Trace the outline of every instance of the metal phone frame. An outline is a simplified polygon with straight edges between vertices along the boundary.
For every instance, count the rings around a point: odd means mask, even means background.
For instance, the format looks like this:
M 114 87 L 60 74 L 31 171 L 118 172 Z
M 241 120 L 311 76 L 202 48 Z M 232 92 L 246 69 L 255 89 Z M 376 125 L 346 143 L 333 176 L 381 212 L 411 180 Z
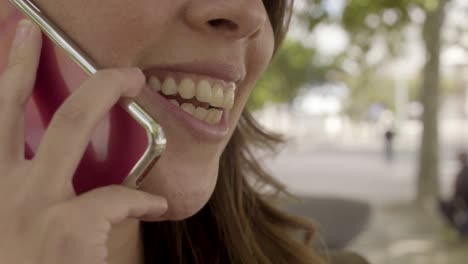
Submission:
M 132 169 L 124 181 L 122 185 L 137 189 L 140 185 L 143 178 L 165 149 L 167 141 L 162 128 L 143 108 L 143 107 L 133 100 L 129 100 L 125 105 L 126 111 L 144 128 L 147 133 L 148 141 L 148 146 L 144 153 Z M 9 0 L 14 5 L 25 15 L 38 24 L 43 32 L 57 45 L 63 48 L 68 55 L 89 75 L 93 75 L 97 72 L 97 68 L 93 62 L 72 40 L 68 38 L 66 34 L 47 18 L 47 16 L 34 4 L 29 0 Z

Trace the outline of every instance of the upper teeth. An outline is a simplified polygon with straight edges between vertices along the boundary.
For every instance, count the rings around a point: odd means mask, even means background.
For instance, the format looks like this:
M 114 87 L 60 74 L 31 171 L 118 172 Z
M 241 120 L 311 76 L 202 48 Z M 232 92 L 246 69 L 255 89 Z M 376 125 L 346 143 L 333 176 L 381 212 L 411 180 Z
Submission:
M 173 77 L 167 77 L 162 83 L 157 77 L 151 76 L 148 83 L 155 91 L 160 92 L 166 95 L 172 95 L 179 94 L 184 99 L 192 99 L 194 96 L 199 101 L 203 103 L 208 103 L 214 107 L 219 107 L 227 109 L 231 109 L 233 107 L 235 95 L 233 88 L 226 89 L 219 83 L 214 83 L 213 85 L 207 80 L 203 79 L 199 80 L 197 84 L 190 78 L 183 78 L 178 85 Z

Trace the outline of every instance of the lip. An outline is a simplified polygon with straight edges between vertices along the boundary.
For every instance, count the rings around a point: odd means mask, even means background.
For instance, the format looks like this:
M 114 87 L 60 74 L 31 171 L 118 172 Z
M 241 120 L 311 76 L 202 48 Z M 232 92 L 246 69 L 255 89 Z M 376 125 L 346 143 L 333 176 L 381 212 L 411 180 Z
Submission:
M 222 80 L 228 83 L 232 82 L 238 84 L 244 80 L 246 75 L 246 70 L 242 67 L 231 64 L 219 63 L 188 63 L 186 64 L 157 65 L 148 67 L 143 70 L 144 74 L 147 76 L 155 75 L 162 71 L 184 73 L 189 74 L 193 74 L 207 76 L 216 79 Z
M 174 130 L 173 124 L 178 130 L 182 129 L 188 132 L 195 140 L 208 142 L 217 143 L 225 139 L 229 131 L 229 121 L 228 123 L 229 110 L 223 108 L 223 113 L 220 123 L 212 125 L 204 122 L 185 112 L 180 108 L 171 103 L 162 95 L 154 91 L 148 86 L 146 86 L 141 95 L 140 99 L 150 105 L 145 109 L 155 116 L 163 128 L 164 130 L 170 126 Z

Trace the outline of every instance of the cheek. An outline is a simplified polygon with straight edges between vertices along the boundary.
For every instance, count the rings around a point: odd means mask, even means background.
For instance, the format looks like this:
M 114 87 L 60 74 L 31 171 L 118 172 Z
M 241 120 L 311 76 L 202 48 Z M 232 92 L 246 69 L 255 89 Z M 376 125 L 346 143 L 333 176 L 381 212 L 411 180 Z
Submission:
M 265 32 L 259 40 L 255 42 L 251 49 L 249 50 L 247 55 L 249 59 L 247 60 L 249 65 L 252 65 L 253 71 L 254 73 L 258 74 L 257 81 L 260 77 L 260 76 L 266 69 L 270 62 L 272 58 L 275 46 L 275 41 L 274 37 L 273 30 L 269 22 L 265 28 Z
M 13 6 L 8 3 L 8 1 L 4 0 L 0 0 L 0 26 L 6 21 L 10 18 L 14 11 Z
M 238 91 L 236 98 L 236 104 L 233 110 L 231 121 L 231 127 L 233 128 L 236 126 L 241 114 L 256 83 L 264 72 L 269 64 L 271 60 L 274 48 L 274 40 L 271 28 L 263 37 L 256 42 L 252 43 L 248 50 L 246 55 L 247 75 L 243 85 Z
M 64 2 L 55 0 L 38 0 L 45 11 L 82 49 L 102 67 L 128 66 L 134 64 L 138 56 L 145 48 L 155 37 L 164 35 L 164 30 L 169 18 L 175 7 L 169 5 L 169 1 L 142 0 L 138 1 L 120 0 L 88 0 L 84 6 L 83 1 L 73 0 Z
M 264 35 L 250 46 L 247 52 L 246 57 L 246 63 L 248 71 L 246 78 L 246 88 L 239 90 L 239 96 L 242 100 L 242 106 L 244 106 L 250 94 L 254 88 L 256 83 L 264 72 L 268 66 L 271 60 L 273 54 L 274 48 L 274 40 L 272 30 L 269 26 Z

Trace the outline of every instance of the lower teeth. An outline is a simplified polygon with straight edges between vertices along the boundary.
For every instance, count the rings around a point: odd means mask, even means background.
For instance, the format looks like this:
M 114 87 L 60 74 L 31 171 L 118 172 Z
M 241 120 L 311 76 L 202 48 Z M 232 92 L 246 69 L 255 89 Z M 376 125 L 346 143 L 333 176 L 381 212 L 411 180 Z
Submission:
M 175 105 L 182 109 L 185 112 L 193 116 L 199 120 L 204 121 L 207 123 L 212 124 L 216 124 L 220 122 L 222 115 L 222 110 L 216 109 L 218 108 L 209 107 L 208 109 L 201 107 L 196 107 L 189 103 L 183 103 L 181 106 L 177 100 L 171 99 L 170 102 Z

